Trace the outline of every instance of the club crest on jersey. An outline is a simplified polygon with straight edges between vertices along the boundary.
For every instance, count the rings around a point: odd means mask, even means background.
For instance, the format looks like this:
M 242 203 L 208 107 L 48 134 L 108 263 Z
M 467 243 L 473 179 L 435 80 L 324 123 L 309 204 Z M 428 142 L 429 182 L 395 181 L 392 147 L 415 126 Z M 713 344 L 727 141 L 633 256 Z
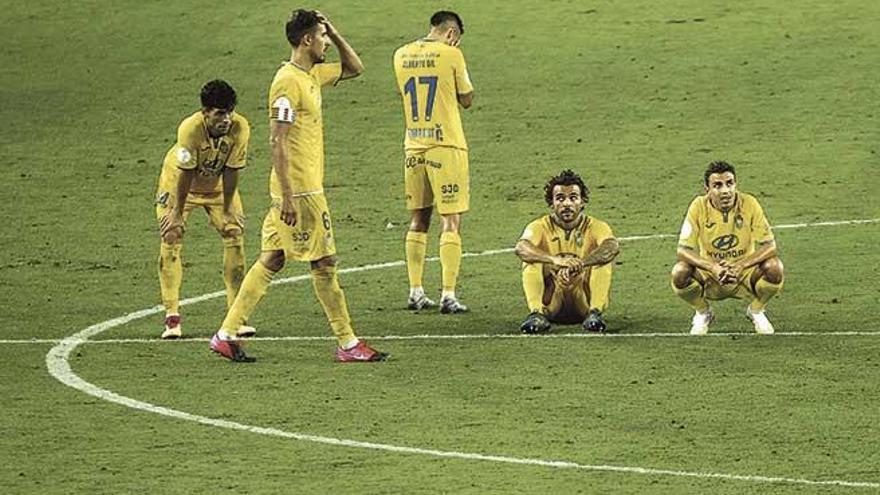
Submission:
M 584 240 L 583 233 L 579 231 L 575 231 L 575 242 L 576 246 L 581 247 L 583 246 Z
M 734 221 L 735 227 L 738 229 L 743 227 L 744 220 L 741 214 L 737 213 L 735 216 Z
M 713 239 L 711 243 L 714 248 L 720 250 L 729 250 L 735 248 L 739 243 L 738 237 L 734 234 L 728 234 L 717 237 Z
M 219 146 L 220 152 L 224 154 L 228 152 L 229 148 L 228 143 L 225 141 L 221 141 Z

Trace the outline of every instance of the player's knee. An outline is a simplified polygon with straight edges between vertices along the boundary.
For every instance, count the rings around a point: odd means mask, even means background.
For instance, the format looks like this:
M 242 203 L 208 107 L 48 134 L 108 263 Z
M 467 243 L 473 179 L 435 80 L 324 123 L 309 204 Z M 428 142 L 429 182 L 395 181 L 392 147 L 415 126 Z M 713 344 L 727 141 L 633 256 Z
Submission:
M 784 278 L 784 269 L 783 264 L 778 257 L 773 257 L 762 262 L 761 268 L 763 272 L 763 277 L 769 282 L 775 284 L 781 283 Z
M 310 265 L 312 270 L 319 270 L 327 268 L 335 267 L 337 263 L 337 259 L 335 255 L 331 255 L 314 261 L 311 261 Z
M 171 245 L 176 244 L 180 244 L 183 239 L 183 233 L 178 229 L 172 229 L 167 232 L 161 235 L 162 241 L 167 244 Z
M 429 230 L 432 208 L 431 207 L 416 210 L 412 210 L 412 215 L 409 230 L 416 232 L 426 232 Z
M 285 261 L 284 251 L 280 250 L 274 251 L 263 251 L 260 256 L 259 261 L 265 268 L 273 272 L 278 272 L 283 268 Z
M 680 261 L 673 266 L 671 273 L 672 281 L 673 286 L 678 289 L 685 289 L 690 283 L 693 270 L 691 266 L 684 262 Z
M 233 235 L 225 235 L 221 234 L 223 240 L 224 246 L 231 247 L 243 246 L 244 242 L 243 235 L 239 234 Z
M 458 233 L 460 232 L 461 218 L 461 214 L 457 213 L 456 214 L 442 215 L 442 228 L 441 226 L 443 232 L 451 232 Z

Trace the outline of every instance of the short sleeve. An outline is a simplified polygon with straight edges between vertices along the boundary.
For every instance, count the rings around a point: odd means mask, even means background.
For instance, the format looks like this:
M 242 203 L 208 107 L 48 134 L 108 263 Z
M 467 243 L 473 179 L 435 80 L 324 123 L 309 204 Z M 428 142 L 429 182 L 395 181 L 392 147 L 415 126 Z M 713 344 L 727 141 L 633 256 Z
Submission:
M 178 168 L 186 170 L 192 170 L 196 168 L 198 163 L 197 155 L 199 147 L 199 138 L 193 127 L 184 122 L 178 129 L 177 142 L 175 146 L 174 156 Z
M 526 240 L 535 246 L 540 246 L 542 242 L 544 230 L 541 219 L 534 221 L 527 225 L 519 239 L 522 240 Z
M 456 57 L 453 66 L 456 88 L 456 93 L 460 95 L 471 93 L 474 89 L 468 72 L 463 54 L 460 50 L 456 49 L 455 51 Z
M 240 126 L 232 154 L 227 162 L 227 167 L 234 168 L 245 168 L 250 135 L 250 127 L 248 122 L 246 119 L 242 118 L 240 122 Z
M 756 199 L 751 198 L 752 211 L 750 228 L 752 239 L 757 243 L 766 243 L 774 240 L 774 234 L 761 206 Z
M 321 86 L 334 85 L 339 81 L 342 75 L 342 67 L 340 63 L 322 63 L 314 66 L 315 74 L 321 85 Z
M 275 121 L 293 124 L 296 118 L 296 110 L 299 106 L 300 100 L 300 89 L 294 78 L 285 78 L 275 82 L 270 90 L 269 113 L 270 120 Z
M 680 230 L 678 246 L 688 248 L 694 250 L 699 251 L 699 229 L 701 224 L 699 219 L 700 211 L 700 202 L 698 197 L 690 203 L 690 205 Z
M 614 237 L 612 230 L 606 222 L 597 219 L 593 219 L 589 226 L 589 230 L 597 245 L 600 244 L 606 240 L 615 238 Z

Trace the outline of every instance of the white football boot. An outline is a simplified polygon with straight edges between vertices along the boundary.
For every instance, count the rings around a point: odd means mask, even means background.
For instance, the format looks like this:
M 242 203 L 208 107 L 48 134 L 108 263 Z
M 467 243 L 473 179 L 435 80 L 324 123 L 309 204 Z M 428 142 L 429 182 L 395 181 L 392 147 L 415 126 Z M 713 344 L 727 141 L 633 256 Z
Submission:
M 247 338 L 255 336 L 257 330 L 253 326 L 245 325 L 241 325 L 236 333 L 236 337 L 241 338 Z
M 165 328 L 160 338 L 168 340 L 181 338 L 182 334 L 181 321 L 180 315 L 167 315 L 165 319 Z
M 747 316 L 753 323 L 756 333 L 764 335 L 773 335 L 775 330 L 773 326 L 767 317 L 764 311 L 760 311 L 756 312 L 752 311 L 750 307 L 747 307 L 746 312 Z
M 703 313 L 696 311 L 693 317 L 690 332 L 691 335 L 706 335 L 708 332 L 709 326 L 714 320 L 714 314 L 710 309 Z

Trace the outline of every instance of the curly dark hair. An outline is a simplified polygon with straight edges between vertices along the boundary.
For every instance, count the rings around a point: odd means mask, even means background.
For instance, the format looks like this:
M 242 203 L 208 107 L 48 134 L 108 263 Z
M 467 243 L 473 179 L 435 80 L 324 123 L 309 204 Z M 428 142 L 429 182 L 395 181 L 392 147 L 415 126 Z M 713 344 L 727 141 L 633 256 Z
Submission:
M 237 103 L 237 95 L 233 87 L 223 80 L 218 79 L 207 82 L 202 88 L 200 95 L 202 108 L 215 108 L 230 111 L 234 109 Z
M 579 186 L 581 195 L 584 203 L 587 203 L 589 199 L 590 190 L 579 175 L 569 169 L 565 169 L 556 176 L 550 178 L 544 187 L 545 195 L 545 200 L 548 206 L 553 206 L 553 190 L 555 186 L 560 185 L 568 186 L 575 185 Z
M 292 47 L 298 47 L 302 42 L 303 37 L 320 24 L 320 20 L 315 10 L 296 9 L 292 12 L 285 27 L 286 37 Z
M 456 13 L 451 11 L 438 11 L 431 16 L 430 23 L 432 27 L 438 27 L 445 23 L 453 21 L 457 24 L 460 33 L 464 35 L 464 30 L 463 23 L 460 16 Z
M 736 176 L 735 167 L 731 164 L 725 161 L 721 160 L 712 161 L 708 166 L 704 174 L 704 184 L 708 187 L 708 179 L 712 174 L 729 172 L 734 175 L 734 179 Z

